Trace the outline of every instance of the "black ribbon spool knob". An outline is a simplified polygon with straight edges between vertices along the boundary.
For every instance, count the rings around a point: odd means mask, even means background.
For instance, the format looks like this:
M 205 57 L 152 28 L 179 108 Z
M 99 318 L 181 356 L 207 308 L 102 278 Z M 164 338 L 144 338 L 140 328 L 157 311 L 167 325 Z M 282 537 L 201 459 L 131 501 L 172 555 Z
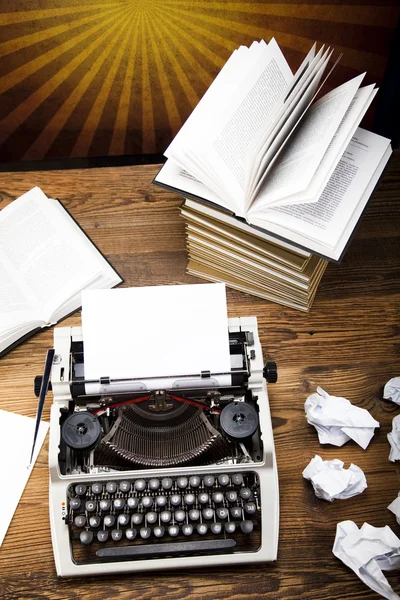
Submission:
M 71 448 L 75 450 L 88 451 L 93 449 L 98 443 L 101 437 L 101 427 L 98 418 L 86 411 L 72 413 L 65 421 L 62 427 L 61 436 L 64 442 Z
M 256 410 L 248 404 L 243 402 L 234 402 L 227 405 L 222 411 L 220 417 L 220 424 L 223 430 L 229 437 L 237 439 L 245 439 L 251 437 L 256 432 L 258 425 L 258 416 Z

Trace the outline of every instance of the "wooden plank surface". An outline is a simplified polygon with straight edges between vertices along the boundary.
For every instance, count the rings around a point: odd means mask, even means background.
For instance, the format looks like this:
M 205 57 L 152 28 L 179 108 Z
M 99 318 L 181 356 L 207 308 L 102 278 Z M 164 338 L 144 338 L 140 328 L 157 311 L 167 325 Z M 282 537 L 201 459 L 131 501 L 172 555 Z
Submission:
M 341 265 L 329 264 L 309 315 L 227 289 L 229 317 L 257 315 L 265 359 L 278 362 L 279 383 L 268 385 L 279 473 L 281 512 L 278 561 L 274 564 L 161 572 L 62 580 L 55 574 L 48 514 L 47 440 L 42 450 L 0 551 L 0 597 L 4 600 L 44 598 L 97 600 L 116 598 L 120 600 L 166 598 L 214 599 L 218 598 L 288 600 L 298 597 L 313 600 L 373 599 L 378 597 L 331 553 L 337 523 L 350 518 L 360 527 L 365 521 L 375 526 L 389 525 L 399 537 L 400 527 L 387 507 L 400 490 L 400 466 L 388 461 L 389 447 L 386 436 L 400 407 L 382 398 L 383 385 L 392 377 L 400 375 L 399 349 L 400 249 L 400 153 L 391 161 Z M 0 209 L 36 184 L 49 196 L 58 197 L 124 278 L 126 286 L 202 283 L 185 273 L 186 259 L 183 221 L 179 216 L 180 198 L 151 185 L 156 166 L 1 173 Z M 381 424 L 366 452 L 351 442 L 340 448 L 320 446 L 315 429 L 307 424 L 304 414 L 304 401 L 319 385 L 333 395 L 344 396 L 356 405 L 367 409 Z M 37 401 L 33 393 L 33 376 L 42 373 L 46 351 L 52 346 L 52 329 L 38 334 L 0 360 L 0 408 L 35 417 Z M 316 453 L 325 459 L 340 458 L 347 468 L 351 462 L 364 469 L 368 484 L 366 492 L 350 500 L 328 503 L 316 498 L 310 484 L 302 478 L 302 471 Z M 400 593 L 398 572 L 386 574 L 393 587 Z M 64 325 L 80 325 L 79 313 L 65 321 Z M 49 420 L 51 393 L 44 409 L 44 419 Z M 1 494 L 7 494 L 7 482 L 0 482 Z

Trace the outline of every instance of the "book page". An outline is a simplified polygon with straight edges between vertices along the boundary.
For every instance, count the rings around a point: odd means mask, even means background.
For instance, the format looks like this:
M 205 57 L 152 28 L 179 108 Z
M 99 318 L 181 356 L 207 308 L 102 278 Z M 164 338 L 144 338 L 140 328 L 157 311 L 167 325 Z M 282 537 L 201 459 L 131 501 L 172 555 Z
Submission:
M 266 46 L 262 46 L 257 56 L 257 60 L 248 65 L 245 79 L 241 80 L 235 75 L 238 86 L 228 95 L 224 94 L 224 102 L 219 104 L 215 110 L 209 111 L 207 123 L 202 123 L 198 130 L 193 130 L 193 136 L 186 151 L 173 155 L 181 165 L 185 165 L 185 154 L 193 161 L 188 171 L 212 189 L 212 180 L 220 182 L 219 192 L 222 192 L 225 202 L 243 205 L 244 175 L 244 164 L 245 154 L 248 146 L 266 124 L 273 117 L 284 98 L 293 80 L 293 76 L 287 63 L 274 39 Z M 198 170 L 193 167 L 196 160 L 198 164 Z M 243 217 L 243 209 L 239 212 Z
M 234 210 L 232 206 L 225 202 L 225 200 L 188 172 L 181 167 L 174 159 L 168 159 L 156 176 L 155 181 L 162 185 L 181 191 L 181 193 L 190 196 L 194 196 L 212 202 L 225 208 L 230 211 Z
M 369 197 L 368 190 L 372 193 L 371 182 L 376 182 L 391 152 L 389 140 L 371 132 L 358 128 L 317 202 L 309 204 L 271 208 L 266 212 L 258 214 L 253 220 L 257 225 L 263 223 L 267 229 L 304 246 L 333 258 L 340 256 L 340 251 L 333 252 L 340 239 L 342 248 L 350 235 Z M 353 215 L 357 215 L 357 219 L 352 219 Z M 352 226 L 349 232 L 349 222 Z
M 299 81 L 297 86 L 293 91 L 293 97 L 287 99 L 274 126 L 265 132 L 255 150 L 247 156 L 247 160 L 249 172 L 246 188 L 246 211 L 256 197 L 272 166 L 279 156 L 281 151 L 291 138 L 292 133 L 311 104 L 318 92 L 321 80 L 332 53 L 329 49 L 322 55 L 322 47 L 310 67 Z
M 49 199 L 39 188 L 35 188 L 4 208 L 0 214 L 0 262 L 23 296 L 27 298 L 33 309 L 36 319 L 40 315 L 43 322 L 51 320 L 53 312 L 74 294 L 98 277 L 101 269 L 93 254 L 87 251 L 87 239 L 68 214 L 57 201 Z M 14 315 L 18 320 L 21 316 Z
M 296 194 L 289 196 L 285 199 L 269 205 L 270 207 L 296 204 L 313 203 L 319 198 L 328 182 L 338 162 L 343 155 L 356 130 L 377 92 L 373 84 L 358 90 L 323 157 L 309 184 L 305 190 Z
M 324 96 L 314 105 L 309 109 L 291 140 L 290 144 L 286 145 L 257 198 L 252 205 L 255 210 L 281 200 L 290 195 L 304 190 L 308 186 L 345 114 L 359 87 L 364 76 L 363 74 L 333 90 Z
M 263 40 L 259 42 L 253 42 L 249 48 L 242 46 L 232 54 L 200 101 L 186 121 L 167 149 L 165 153 L 169 160 L 173 160 L 179 166 L 182 171 L 187 171 L 190 175 L 204 184 L 222 197 L 226 194 L 226 189 L 220 182 L 218 172 L 214 171 L 213 166 L 202 160 L 197 151 L 193 154 L 192 149 L 196 144 L 196 140 L 199 140 L 210 127 L 210 119 L 224 111 L 226 100 L 236 93 L 236 89 L 242 85 L 242 80 L 248 77 L 249 70 L 268 52 L 267 45 Z M 232 210 L 240 210 L 240 202 L 236 207 L 234 197 Z

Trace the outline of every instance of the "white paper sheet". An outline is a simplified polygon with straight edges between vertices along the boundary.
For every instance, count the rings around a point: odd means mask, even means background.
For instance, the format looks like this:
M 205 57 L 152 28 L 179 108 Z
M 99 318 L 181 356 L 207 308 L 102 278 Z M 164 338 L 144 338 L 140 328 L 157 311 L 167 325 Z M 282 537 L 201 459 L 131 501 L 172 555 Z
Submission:
M 341 560 L 370 588 L 388 600 L 400 600 L 400 596 L 393 591 L 382 570 L 393 570 L 400 567 L 400 540 L 392 531 L 389 526 L 378 528 L 364 523 L 360 530 L 353 521 L 343 521 L 337 525 L 336 535 L 333 548 L 334 555 Z
M 398 495 L 393 501 L 387 508 L 392 512 L 395 514 L 397 522 L 398 522 L 400 526 L 400 491 Z
M 386 435 L 389 442 L 390 446 L 389 460 L 393 462 L 400 460 L 400 415 L 398 415 L 392 419 L 392 431 Z
M 352 439 L 364 449 L 366 449 L 374 434 L 374 428 L 379 427 L 379 423 L 371 416 L 367 410 L 354 406 L 346 399 L 342 397 L 331 396 L 321 388 L 317 387 L 317 392 L 308 397 L 305 403 L 305 411 L 308 423 L 314 426 L 318 433 L 319 440 L 321 444 L 331 444 L 337 446 L 341 446 L 348 441 Z
M 383 397 L 385 399 L 391 400 L 393 402 L 400 405 L 400 377 L 394 377 L 387 382 L 384 388 Z
M 344 464 L 341 460 L 336 459 L 325 461 L 317 454 L 310 462 L 303 472 L 303 477 L 312 483 L 316 496 L 320 498 L 331 502 L 336 499 L 347 499 L 363 492 L 367 485 L 366 479 L 364 473 L 358 466 L 351 464 L 348 470 L 344 468 Z
M 0 439 L 0 479 L 3 483 L 0 498 L 0 545 L 1 545 L 30 475 L 49 427 L 49 423 L 41 422 L 38 433 L 35 451 L 31 464 L 30 463 L 35 427 L 35 419 L 6 411 L 0 409 L 0 428 L 2 432 Z
M 199 374 L 203 371 L 218 373 L 230 371 L 230 358 L 225 284 L 199 284 L 189 285 L 159 286 L 86 291 L 82 293 L 82 320 L 85 360 L 85 380 L 108 377 L 112 379 L 166 377 Z

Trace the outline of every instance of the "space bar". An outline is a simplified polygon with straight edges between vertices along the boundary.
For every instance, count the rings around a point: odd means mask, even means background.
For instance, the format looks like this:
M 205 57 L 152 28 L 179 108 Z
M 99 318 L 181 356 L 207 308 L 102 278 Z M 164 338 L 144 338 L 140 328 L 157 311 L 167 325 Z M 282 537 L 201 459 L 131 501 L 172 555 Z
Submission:
M 133 558 L 149 556 L 156 556 L 180 554 L 188 554 L 202 552 L 208 552 L 228 550 L 232 550 L 236 545 L 236 541 L 232 539 L 219 539 L 213 540 L 192 541 L 171 543 L 163 543 L 106 548 L 102 548 L 96 551 L 96 555 L 100 558 L 110 558 L 114 559 L 131 557 Z

